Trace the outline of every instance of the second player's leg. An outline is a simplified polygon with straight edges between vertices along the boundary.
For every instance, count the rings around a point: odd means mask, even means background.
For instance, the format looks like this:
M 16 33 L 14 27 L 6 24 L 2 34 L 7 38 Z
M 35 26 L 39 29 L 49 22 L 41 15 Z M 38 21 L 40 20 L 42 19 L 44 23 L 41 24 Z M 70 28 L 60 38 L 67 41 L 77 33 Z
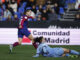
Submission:
M 35 48 L 37 48 L 37 45 L 34 41 L 34 39 L 31 33 L 28 37 L 31 41 L 32 39 L 32 43 Z
M 34 39 L 31 33 L 28 37 L 31 41 L 32 39 L 32 43 L 34 43 Z
M 63 48 L 65 54 L 70 52 L 70 50 L 65 48 Z
M 18 38 L 18 43 L 21 44 L 22 42 L 22 38 Z
M 80 55 L 80 53 L 74 50 L 70 50 L 65 48 L 63 48 L 65 55 L 67 53 L 76 55 Z

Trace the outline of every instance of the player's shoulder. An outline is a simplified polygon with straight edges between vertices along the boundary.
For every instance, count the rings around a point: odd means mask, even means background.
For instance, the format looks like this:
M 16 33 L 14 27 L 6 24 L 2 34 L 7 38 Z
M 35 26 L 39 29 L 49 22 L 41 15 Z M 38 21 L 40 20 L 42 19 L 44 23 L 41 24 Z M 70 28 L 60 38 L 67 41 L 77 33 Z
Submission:
M 25 15 L 24 15 L 20 17 L 26 19 L 29 17 Z
M 41 46 L 47 46 L 47 44 L 45 43 L 41 43 Z
M 26 16 L 23 18 L 27 19 L 29 17 Z

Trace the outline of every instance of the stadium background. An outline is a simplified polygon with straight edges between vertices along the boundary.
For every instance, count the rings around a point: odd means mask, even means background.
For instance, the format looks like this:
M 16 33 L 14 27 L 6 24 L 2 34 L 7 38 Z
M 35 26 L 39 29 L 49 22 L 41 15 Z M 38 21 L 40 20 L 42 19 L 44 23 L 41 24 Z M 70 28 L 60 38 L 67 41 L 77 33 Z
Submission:
M 42 29 L 54 29 L 52 30 L 61 29 L 72 29 L 79 30 L 80 28 L 80 9 L 79 11 L 80 7 L 80 1 L 78 0 L 5 0 L 7 1 L 3 0 L 0 0 L 0 30 L 5 28 L 8 29 L 15 29 L 15 30 L 17 29 L 19 20 L 21 15 L 23 15 L 24 11 L 28 8 L 29 9 L 31 8 L 34 14 L 31 15 L 36 17 L 36 19 L 32 20 L 33 19 L 29 19 L 29 22 L 28 27 L 32 29 L 36 28 L 37 29 L 41 28 Z M 66 59 L 71 60 L 79 60 L 80 58 L 65 58 L 67 57 L 61 58 L 47 58 L 40 56 L 40 58 L 32 58 L 32 57 L 35 53 L 36 51 L 32 46 L 28 45 L 16 47 L 16 50 L 15 48 L 12 54 L 9 54 L 9 46 L 7 45 L 0 44 L 0 60 L 25 60 L 29 59 L 28 60 L 32 59 L 30 60 L 41 60 L 39 59 L 48 60 L 68 60 Z M 58 45 L 57 47 L 63 47 L 71 49 L 76 49 L 74 50 L 80 51 L 80 46 L 76 44 L 75 45 L 77 46 L 72 45 L 74 46 L 70 45 L 66 46 L 67 45 L 60 46 Z M 44 13 L 42 12 L 42 10 L 46 10 L 48 12 Z M 34 9 L 31 7 L 33 6 L 35 5 L 37 7 Z M 51 47 L 55 47 L 57 46 L 52 45 Z M 0 39 L 0 43 L 2 40 L 3 39 Z M 73 33 L 76 33 L 74 30 Z M 1 38 L 1 34 L 0 32 L 0 36 Z M 10 6 L 10 7 L 8 6 L 9 4 Z M 5 11 L 9 10 L 8 11 L 8 12 Z M 39 11 L 39 12 L 36 11 L 40 10 Z M 18 31 L 14 32 L 17 33 L 17 32 Z M 80 34 L 79 31 L 78 34 Z M 4 35 L 3 38 L 5 38 Z M 26 4 L 27 2 L 27 6 Z M 8 35 L 7 33 L 6 35 Z M 49 10 L 50 9 L 52 10 Z M 55 12 L 52 12 L 53 11 Z M 9 14 L 6 14 L 7 13 Z M 79 36 L 78 37 L 79 39 Z M 26 40 L 27 42 L 27 39 Z

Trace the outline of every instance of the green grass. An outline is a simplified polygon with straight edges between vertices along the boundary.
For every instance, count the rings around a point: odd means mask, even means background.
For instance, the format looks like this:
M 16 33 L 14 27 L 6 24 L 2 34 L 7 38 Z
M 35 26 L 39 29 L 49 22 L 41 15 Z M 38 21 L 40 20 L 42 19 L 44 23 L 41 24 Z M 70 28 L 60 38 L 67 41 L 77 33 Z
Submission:
M 25 45 L 26 46 L 22 45 L 24 46 L 18 46 L 13 49 L 13 53 L 9 54 L 9 46 L 7 45 L 0 45 L 0 60 L 80 60 L 80 58 L 67 58 L 65 57 L 59 58 L 47 57 L 43 57 L 41 56 L 37 58 L 34 58 L 31 56 L 35 55 L 36 51 L 33 46 Z M 80 46 L 59 46 L 57 47 L 62 47 L 70 49 L 74 49 L 75 50 L 80 51 Z M 53 46 L 56 47 L 58 46 Z M 53 47 L 52 45 L 51 47 Z

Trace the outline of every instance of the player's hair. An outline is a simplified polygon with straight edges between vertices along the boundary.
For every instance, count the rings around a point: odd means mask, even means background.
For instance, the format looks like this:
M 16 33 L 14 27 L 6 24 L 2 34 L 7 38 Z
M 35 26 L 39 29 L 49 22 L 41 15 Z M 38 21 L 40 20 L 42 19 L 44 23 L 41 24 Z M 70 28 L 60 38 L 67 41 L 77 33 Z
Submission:
M 33 40 L 36 42 L 41 43 L 42 41 L 43 36 L 39 37 L 38 37 Z
M 25 16 L 27 11 L 28 12 L 31 10 L 29 9 L 25 11 L 24 14 Z
M 27 10 L 25 11 L 28 12 L 31 10 L 29 9 Z

